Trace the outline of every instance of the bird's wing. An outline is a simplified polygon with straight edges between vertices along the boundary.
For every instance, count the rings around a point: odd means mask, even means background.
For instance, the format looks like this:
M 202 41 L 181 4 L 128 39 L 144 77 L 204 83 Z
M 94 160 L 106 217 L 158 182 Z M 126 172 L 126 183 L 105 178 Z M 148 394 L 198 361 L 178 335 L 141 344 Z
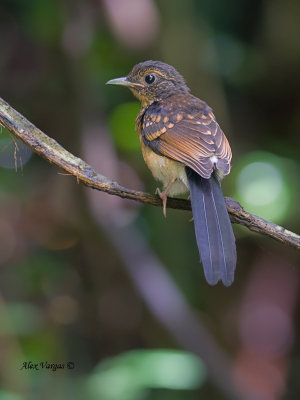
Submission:
M 160 102 L 154 104 L 147 109 L 142 119 L 141 128 L 142 137 L 145 144 L 158 154 L 163 155 L 180 162 L 191 168 L 203 177 L 208 179 L 211 175 L 214 167 L 214 160 L 210 158 L 216 155 L 216 167 L 225 175 L 230 172 L 231 150 L 228 142 L 223 132 L 219 126 L 210 108 L 202 101 L 190 95 L 188 97 L 178 95 Z

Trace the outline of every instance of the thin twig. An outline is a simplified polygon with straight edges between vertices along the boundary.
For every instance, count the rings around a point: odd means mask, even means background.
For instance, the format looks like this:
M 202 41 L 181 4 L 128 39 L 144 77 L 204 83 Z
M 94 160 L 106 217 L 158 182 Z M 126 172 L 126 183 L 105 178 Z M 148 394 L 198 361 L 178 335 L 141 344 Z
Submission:
M 4 126 L 14 135 L 25 143 L 35 152 L 43 157 L 48 161 L 56 165 L 76 177 L 78 181 L 89 187 L 117 196 L 156 206 L 162 206 L 162 202 L 159 197 L 142 192 L 133 190 L 123 187 L 116 182 L 98 173 L 89 165 L 86 162 L 70 153 L 66 150 L 53 139 L 49 137 L 14 109 L 0 97 L 0 124 Z M 250 230 L 270 237 L 286 245 L 288 245 L 300 250 L 300 236 L 280 226 L 265 220 L 244 210 L 242 206 L 232 198 L 226 198 L 226 204 L 232 222 L 245 226 Z M 191 209 L 190 201 L 182 199 L 173 199 L 169 198 L 167 203 L 168 208 L 187 210 Z

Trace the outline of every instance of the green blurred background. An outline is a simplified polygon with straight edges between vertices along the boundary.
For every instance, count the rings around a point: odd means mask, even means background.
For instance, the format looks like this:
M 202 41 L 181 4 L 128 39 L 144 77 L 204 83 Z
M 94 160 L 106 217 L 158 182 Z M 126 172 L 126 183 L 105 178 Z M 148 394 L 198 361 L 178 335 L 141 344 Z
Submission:
M 161 209 L 124 200 L 88 189 L 32 153 L 21 143 L 17 143 L 5 129 L 0 130 L 0 400 L 41 399 L 161 400 L 230 399 L 276 400 L 300 398 L 299 279 L 299 257 L 296 251 L 238 226 L 234 226 L 237 239 L 238 261 L 235 281 L 232 287 L 209 287 L 204 280 L 189 212 L 169 210 L 167 219 L 163 218 Z M 87 161 L 99 172 L 129 188 L 154 192 L 157 185 L 143 162 L 133 124 L 139 108 L 128 89 L 105 86 L 107 80 L 126 75 L 135 63 L 148 59 L 158 59 L 173 65 L 183 74 L 192 92 L 212 106 L 219 122 L 231 143 L 233 152 L 232 173 L 223 183 L 224 193 L 236 199 L 249 211 L 299 233 L 300 57 L 300 1 L 217 0 L 2 0 L 0 4 L 0 95 L 37 126 L 71 152 Z M 28 361 L 63 364 L 65 369 L 40 367 L 39 371 L 21 368 Z

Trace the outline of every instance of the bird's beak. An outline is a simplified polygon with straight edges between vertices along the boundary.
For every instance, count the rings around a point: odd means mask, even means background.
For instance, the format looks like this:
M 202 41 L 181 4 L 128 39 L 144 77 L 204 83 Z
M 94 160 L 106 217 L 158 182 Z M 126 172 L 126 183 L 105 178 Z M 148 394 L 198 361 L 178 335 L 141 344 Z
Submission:
M 142 86 L 141 84 L 133 82 L 131 82 L 126 78 L 128 77 L 120 77 L 122 78 L 118 78 L 107 81 L 106 84 L 119 85 L 129 87 L 138 87 Z

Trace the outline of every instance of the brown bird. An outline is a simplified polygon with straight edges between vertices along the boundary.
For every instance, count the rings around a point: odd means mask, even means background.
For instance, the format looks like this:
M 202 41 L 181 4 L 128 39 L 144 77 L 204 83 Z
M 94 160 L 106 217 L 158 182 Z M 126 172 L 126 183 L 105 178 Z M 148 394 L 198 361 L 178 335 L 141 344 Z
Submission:
M 128 87 L 140 101 L 142 107 L 136 119 L 136 129 L 139 136 L 143 157 L 153 176 L 163 184 L 163 191 L 156 189 L 163 202 L 163 212 L 166 216 L 167 196 L 173 196 L 190 192 L 194 224 L 197 243 L 207 282 L 213 286 L 220 280 L 227 286 L 231 285 L 234 279 L 234 274 L 236 263 L 236 252 L 235 239 L 220 184 L 222 178 L 230 172 L 230 165 L 232 154 L 228 141 L 218 124 L 212 110 L 205 102 L 190 94 L 184 79 L 172 66 L 159 61 L 146 61 L 136 65 L 126 77 L 109 80 L 108 84 L 122 85 Z

